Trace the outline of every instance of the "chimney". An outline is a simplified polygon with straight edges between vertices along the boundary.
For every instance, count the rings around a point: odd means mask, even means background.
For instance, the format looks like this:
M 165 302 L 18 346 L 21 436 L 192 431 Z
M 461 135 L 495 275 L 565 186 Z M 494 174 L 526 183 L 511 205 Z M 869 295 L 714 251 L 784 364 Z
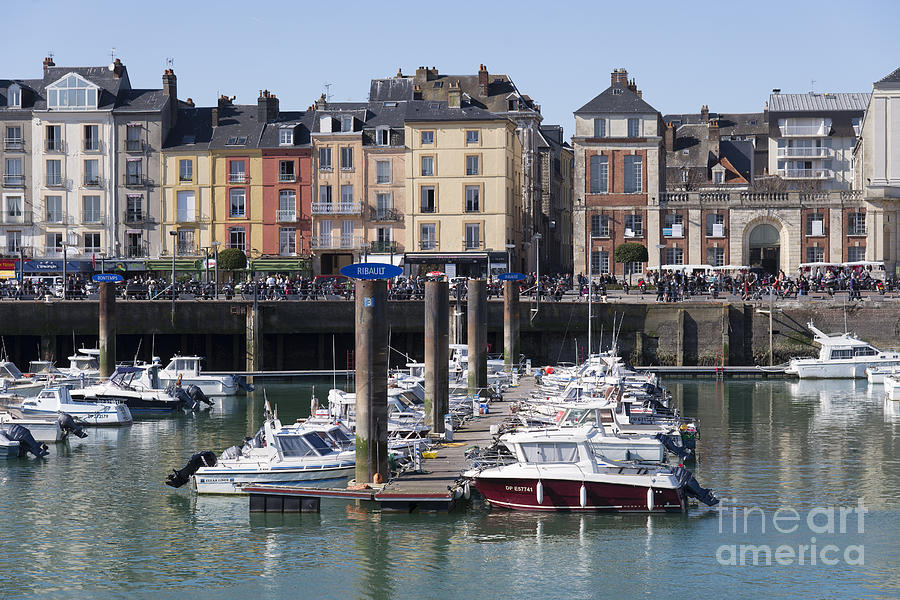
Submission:
M 709 123 L 708 128 L 708 137 L 711 151 L 719 158 L 719 153 L 720 151 L 719 146 L 720 136 L 718 120 L 713 118 Z
M 45 57 L 43 61 L 43 70 L 45 75 L 46 75 L 50 67 L 54 67 L 56 65 L 51 57 Z
M 621 68 L 619 69 L 614 69 L 611 75 L 611 85 L 619 83 L 628 86 L 628 74 L 626 69 Z
M 664 134 L 664 143 L 666 152 L 674 152 L 674 144 L 676 136 L 676 130 L 674 124 L 670 123 L 666 125 L 666 128 Z
M 177 120 L 178 111 L 177 90 L 177 79 L 172 69 L 165 69 L 162 78 L 162 87 L 163 95 L 166 96 L 169 115 L 169 127 L 174 126 Z
M 195 104 L 191 97 L 189 97 L 185 100 L 185 104 L 190 107 L 193 108 L 195 107 Z
M 125 69 L 124 65 L 119 58 L 115 58 L 113 64 L 113 72 L 114 78 L 119 79 L 122 75 Z
M 703 123 L 708 123 L 709 121 L 709 110 L 707 105 L 702 105 L 700 113 L 701 113 L 701 119 Z
M 413 90 L 413 99 L 416 100 L 421 100 L 422 98 L 422 90 L 420 85 L 419 84 L 415 84 Z
M 396 73 L 395 78 L 401 78 L 403 77 L 402 70 L 401 68 L 398 68 L 397 75 Z
M 267 90 L 260 90 L 260 94 L 258 98 L 257 109 L 257 118 L 260 123 L 269 123 L 277 120 L 279 113 L 279 102 L 276 96 Z
M 489 74 L 487 69 L 485 65 L 481 63 L 478 73 L 478 80 L 482 95 L 486 97 L 488 96 L 489 78 Z
M 634 79 L 632 78 L 627 84 L 627 88 L 631 91 L 636 94 L 638 93 Z
M 460 89 L 460 85 L 459 81 L 453 82 L 451 81 L 449 85 L 448 96 L 448 108 L 460 108 L 460 100 L 461 94 Z
M 211 126 L 215 128 L 218 124 L 218 118 L 219 108 L 214 106 L 211 110 Z

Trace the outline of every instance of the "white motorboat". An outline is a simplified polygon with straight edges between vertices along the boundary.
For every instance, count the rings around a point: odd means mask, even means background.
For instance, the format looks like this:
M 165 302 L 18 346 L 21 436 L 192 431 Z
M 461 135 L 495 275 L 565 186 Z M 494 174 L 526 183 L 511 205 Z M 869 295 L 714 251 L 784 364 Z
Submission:
M 196 385 L 206 396 L 226 396 L 238 394 L 243 388 L 241 379 L 234 375 L 220 375 L 202 374 L 201 369 L 201 356 L 180 356 L 176 355 L 171 359 L 169 364 L 164 368 L 159 369 L 158 374 L 160 385 L 164 388 L 171 383 L 185 387 Z
M 73 417 L 91 425 L 130 425 L 133 421 L 131 412 L 125 404 L 117 402 L 99 402 L 77 401 L 72 398 L 67 387 L 62 386 L 44 388 L 35 398 L 27 398 L 22 401 L 20 409 L 25 415 L 57 415 L 61 413 L 67 413 Z
M 870 367 L 881 367 L 900 366 L 900 352 L 878 350 L 869 344 L 849 333 L 827 334 L 818 329 L 810 321 L 807 325 L 814 335 L 814 341 L 821 346 L 818 358 L 792 358 L 785 372 L 796 375 L 800 378 L 860 378 L 866 376 L 866 369 Z
M 355 470 L 355 448 L 351 433 L 344 426 L 331 424 L 320 425 L 308 422 L 285 426 L 267 409 L 265 422 L 257 435 L 240 448 L 236 446 L 228 449 L 217 459 L 211 452 L 194 455 L 185 468 L 170 475 L 166 483 L 173 487 L 180 487 L 192 477 L 194 490 L 201 494 L 242 494 L 245 486 L 252 484 L 283 484 L 341 479 L 352 476 Z
M 61 426 L 60 419 L 55 415 L 51 416 L 37 415 L 25 415 L 20 410 L 12 408 L 0 410 L 0 430 L 5 429 L 12 425 L 20 425 L 28 429 L 36 441 L 43 443 L 57 443 L 66 440 L 69 432 Z
M 416 394 L 416 390 L 403 388 L 388 388 L 387 403 L 388 433 L 393 438 L 425 437 L 431 428 L 425 424 L 424 403 Z M 332 388 L 328 395 L 329 413 L 332 419 L 337 419 L 344 423 L 351 431 L 355 431 L 356 427 L 355 416 L 356 400 L 355 393 Z
M 76 401 L 103 402 L 120 402 L 126 404 L 132 412 L 169 412 L 183 407 L 184 403 L 181 399 L 169 394 L 165 390 L 151 389 L 140 383 L 139 376 L 144 373 L 145 367 L 118 366 L 113 373 L 107 380 L 97 384 L 72 389 L 70 395 Z M 151 381 L 155 375 L 149 374 Z M 149 369 L 156 369 L 152 365 Z
M 72 377 L 86 379 L 84 380 L 92 381 L 99 378 L 99 362 L 100 350 L 95 348 L 81 348 L 74 354 L 68 357 L 69 365 L 68 369 L 59 369 Z
M 884 377 L 883 381 L 885 393 L 888 400 L 895 401 L 900 400 L 900 372 L 895 372 Z
M 0 392 L 5 393 L 11 393 L 25 397 L 31 397 L 35 396 L 45 387 L 45 383 L 32 377 L 27 377 L 11 362 L 3 360 L 0 364 Z
M 872 366 L 865 369 L 866 377 L 869 383 L 875 385 L 883 383 L 885 376 L 889 375 L 897 368 L 893 366 Z

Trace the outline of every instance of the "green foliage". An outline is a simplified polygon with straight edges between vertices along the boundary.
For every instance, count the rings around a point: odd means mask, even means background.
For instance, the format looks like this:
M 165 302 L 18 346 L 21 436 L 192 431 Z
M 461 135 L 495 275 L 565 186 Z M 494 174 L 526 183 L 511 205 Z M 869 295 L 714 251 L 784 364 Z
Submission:
M 633 242 L 627 242 L 621 244 L 615 248 L 614 257 L 616 262 L 621 263 L 628 263 L 639 262 L 644 263 L 648 262 L 648 252 L 646 247 L 639 243 Z
M 234 248 L 228 248 L 218 252 L 218 265 L 220 270 L 229 271 L 244 269 L 247 265 L 247 258 L 242 250 Z

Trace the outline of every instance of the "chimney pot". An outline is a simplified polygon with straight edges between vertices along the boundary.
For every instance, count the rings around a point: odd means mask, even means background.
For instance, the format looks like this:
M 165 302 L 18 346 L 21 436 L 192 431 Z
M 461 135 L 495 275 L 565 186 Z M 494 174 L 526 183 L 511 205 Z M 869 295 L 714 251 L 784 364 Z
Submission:
M 489 73 L 485 65 L 481 64 L 479 69 L 478 76 L 478 80 L 482 95 L 484 96 L 488 96 L 489 82 Z

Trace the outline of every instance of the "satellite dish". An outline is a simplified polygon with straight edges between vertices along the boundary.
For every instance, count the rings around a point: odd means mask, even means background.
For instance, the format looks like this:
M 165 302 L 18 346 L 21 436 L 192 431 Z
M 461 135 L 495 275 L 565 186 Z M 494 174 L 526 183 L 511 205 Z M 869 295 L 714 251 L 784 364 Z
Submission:
M 115 65 L 114 63 L 110 63 L 108 67 L 109 72 L 110 71 L 114 71 L 115 69 Z

